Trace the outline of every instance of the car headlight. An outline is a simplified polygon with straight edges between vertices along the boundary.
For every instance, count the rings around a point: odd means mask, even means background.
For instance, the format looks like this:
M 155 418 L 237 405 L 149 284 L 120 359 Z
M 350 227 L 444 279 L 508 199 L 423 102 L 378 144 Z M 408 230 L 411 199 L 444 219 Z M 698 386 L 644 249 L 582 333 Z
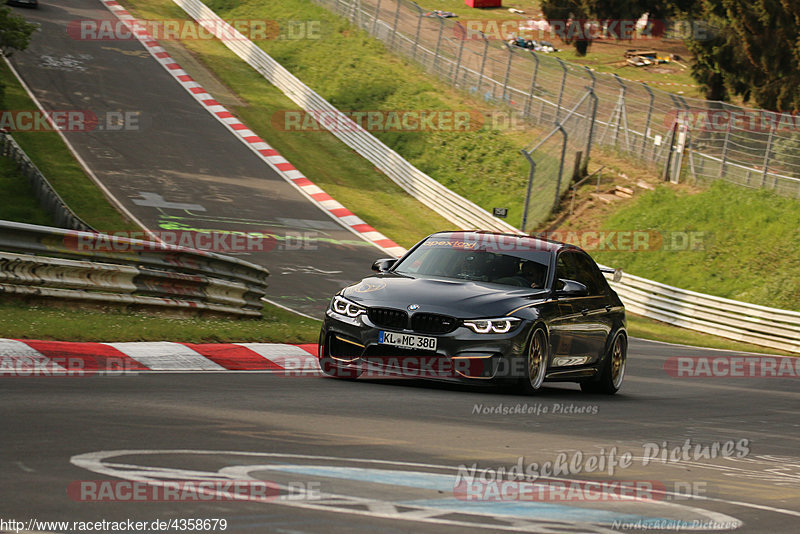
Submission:
M 478 334 L 489 334 L 487 333 L 502 334 L 507 333 L 514 329 L 521 320 L 519 318 L 511 317 L 504 317 L 502 318 L 480 319 L 463 321 L 463 324 Z
M 338 314 L 353 318 L 357 317 L 362 314 L 365 314 L 367 310 L 363 307 L 338 295 L 332 299 L 330 307 L 331 310 Z

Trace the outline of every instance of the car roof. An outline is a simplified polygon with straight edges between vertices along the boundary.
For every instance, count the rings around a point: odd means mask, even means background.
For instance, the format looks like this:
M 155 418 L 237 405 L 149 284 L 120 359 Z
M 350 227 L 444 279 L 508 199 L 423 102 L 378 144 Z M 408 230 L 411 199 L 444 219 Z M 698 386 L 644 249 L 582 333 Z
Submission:
M 528 235 L 483 231 L 457 231 L 443 231 L 432 234 L 427 237 L 446 237 L 450 240 L 461 239 L 471 242 L 490 244 L 517 242 L 527 250 L 540 250 L 555 253 L 563 249 L 582 250 L 574 245 Z

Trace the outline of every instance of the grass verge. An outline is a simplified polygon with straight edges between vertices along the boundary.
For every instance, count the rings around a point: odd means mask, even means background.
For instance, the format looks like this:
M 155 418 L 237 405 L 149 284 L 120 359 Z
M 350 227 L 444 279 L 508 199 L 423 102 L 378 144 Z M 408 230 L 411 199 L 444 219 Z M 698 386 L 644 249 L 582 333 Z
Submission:
M 53 225 L 53 220 L 49 214 L 39 206 L 33 189 L 25 178 L 17 169 L 16 165 L 11 159 L 0 157 L 0 197 L 3 201 L 0 205 L 0 220 L 19 222 L 42 225 Z
M 798 202 L 766 190 L 746 189 L 719 180 L 700 192 L 680 191 L 664 186 L 643 194 L 630 205 L 615 212 L 601 224 L 606 231 L 643 233 L 650 237 L 648 248 L 641 250 L 604 250 L 591 252 L 598 262 L 620 268 L 633 274 L 685 289 L 765 306 L 800 311 L 800 234 L 796 231 L 800 224 Z
M 126 220 L 109 202 L 102 192 L 86 174 L 62 140 L 57 132 L 39 132 L 12 132 L 13 137 L 40 170 L 69 207 L 82 219 L 91 226 L 101 231 L 140 230 L 137 226 Z M 5 85 L 5 110 L 36 110 L 37 107 L 4 61 L 0 61 L 0 77 Z M 32 220 L 20 220 L 15 218 L 11 220 L 41 224 Z M 24 211 L 16 214 L 24 216 Z
M 170 318 L 149 314 L 118 311 L 98 311 L 82 309 L 64 309 L 34 306 L 11 302 L 0 302 L 0 334 L 5 338 L 90 342 L 171 341 L 193 343 L 252 342 L 300 343 L 316 343 L 318 338 L 320 323 L 265 303 L 262 320 L 195 318 Z

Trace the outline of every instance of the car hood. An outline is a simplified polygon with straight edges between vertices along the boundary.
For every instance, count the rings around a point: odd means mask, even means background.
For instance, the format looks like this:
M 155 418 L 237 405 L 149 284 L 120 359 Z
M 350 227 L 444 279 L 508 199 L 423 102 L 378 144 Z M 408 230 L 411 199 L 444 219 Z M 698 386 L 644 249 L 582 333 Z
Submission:
M 414 311 L 437 313 L 463 318 L 501 317 L 522 306 L 530 305 L 547 297 L 547 291 L 523 288 L 516 288 L 489 283 L 435 278 L 417 278 L 392 274 L 367 278 L 344 289 L 341 295 L 366 307 L 382 307 L 407 310 L 409 305 L 420 306 Z

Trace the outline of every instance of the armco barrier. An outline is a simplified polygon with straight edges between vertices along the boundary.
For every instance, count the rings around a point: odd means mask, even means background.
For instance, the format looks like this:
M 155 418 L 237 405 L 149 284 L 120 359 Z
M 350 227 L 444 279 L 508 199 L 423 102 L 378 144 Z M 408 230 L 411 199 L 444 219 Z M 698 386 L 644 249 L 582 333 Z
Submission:
M 249 317 L 260 317 L 269 274 L 266 268 L 239 259 L 208 252 L 126 238 L 4 221 L 0 221 L 0 251 L 0 274 L 0 294 L 28 297 L 45 297 L 143 307 L 164 307 Z
M 629 312 L 678 326 L 738 341 L 800 354 L 800 313 L 792 311 L 771 308 L 703 294 L 673 287 L 625 273 L 618 283 L 608 280 L 613 289 L 618 293 Z
M 77 216 L 65 203 L 42 173 L 30 159 L 9 133 L 0 130 L 0 153 L 14 161 L 22 174 L 26 177 L 33 188 L 42 208 L 49 214 L 56 225 L 75 230 L 90 231 L 94 229 Z
M 330 103 L 307 86 L 255 44 L 219 17 L 200 0 L 173 0 L 180 7 L 222 41 L 226 46 L 260 73 L 304 110 L 326 113 L 338 119 L 329 122 L 321 121 L 322 125 L 337 124 L 329 131 L 360 155 L 369 161 L 412 196 L 462 229 L 479 229 L 518 233 L 517 229 L 492 215 L 470 201 L 454 193 L 418 169 L 334 107 Z

